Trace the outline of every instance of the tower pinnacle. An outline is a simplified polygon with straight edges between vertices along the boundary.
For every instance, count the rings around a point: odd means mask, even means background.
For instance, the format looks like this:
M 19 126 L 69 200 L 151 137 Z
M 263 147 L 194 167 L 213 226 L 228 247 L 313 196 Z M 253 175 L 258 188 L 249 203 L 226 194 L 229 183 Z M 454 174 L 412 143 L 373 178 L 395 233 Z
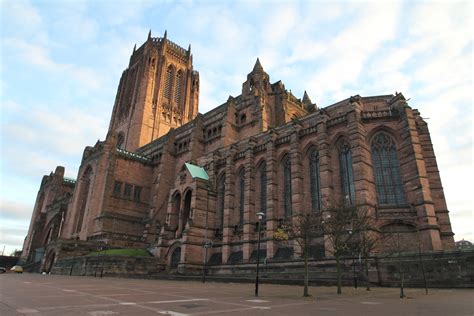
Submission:
M 256 62 L 253 69 L 253 72 L 258 71 L 263 71 L 263 68 L 259 60 L 259 58 L 257 58 Z

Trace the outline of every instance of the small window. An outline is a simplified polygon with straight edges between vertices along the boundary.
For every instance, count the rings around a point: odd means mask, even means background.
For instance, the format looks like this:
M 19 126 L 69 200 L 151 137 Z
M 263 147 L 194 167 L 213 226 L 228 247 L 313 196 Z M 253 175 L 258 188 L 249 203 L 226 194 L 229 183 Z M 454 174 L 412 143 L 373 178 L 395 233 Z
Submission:
M 240 118 L 240 123 L 242 124 L 246 122 L 246 115 L 244 114 L 242 114 Z
M 140 201 L 140 198 L 142 187 L 138 186 L 135 186 L 134 191 L 134 195 L 133 199 L 136 201 Z
M 129 198 L 131 197 L 132 191 L 132 185 L 128 184 L 125 184 L 124 189 L 124 194 L 123 192 L 124 197 Z
M 118 181 L 115 181 L 114 185 L 113 194 L 117 196 L 120 196 L 122 188 L 122 182 Z

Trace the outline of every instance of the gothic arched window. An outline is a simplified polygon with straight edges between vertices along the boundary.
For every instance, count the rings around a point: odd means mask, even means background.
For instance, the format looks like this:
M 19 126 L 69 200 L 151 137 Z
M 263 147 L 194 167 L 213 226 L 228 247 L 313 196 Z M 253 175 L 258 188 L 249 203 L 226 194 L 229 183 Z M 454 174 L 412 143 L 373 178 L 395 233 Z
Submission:
M 122 132 L 120 132 L 117 137 L 117 143 L 116 147 L 120 149 L 123 149 L 124 147 L 124 133 Z
M 348 143 L 344 142 L 340 148 L 339 153 L 340 172 L 343 197 L 344 203 L 347 205 L 353 205 L 355 201 L 355 196 L 354 179 L 352 165 L 352 154 Z
M 244 200 L 245 180 L 245 173 L 243 169 L 239 174 L 239 178 L 238 176 L 239 182 L 239 225 L 242 226 L 243 226 L 244 220 Z
M 170 99 L 171 97 L 172 88 L 173 80 L 173 75 L 174 71 L 173 70 L 173 66 L 169 65 L 167 69 L 166 76 L 164 91 L 164 97 Z
M 218 183 L 217 190 L 217 222 L 218 228 L 222 230 L 224 225 L 224 207 L 225 187 L 225 176 L 222 176 L 219 181 Z
M 174 95 L 174 100 L 176 104 L 178 107 L 182 106 L 182 82 L 183 74 L 181 70 L 180 69 L 177 73 L 176 77 L 176 81 Z
M 283 161 L 283 182 L 284 204 L 284 213 L 285 217 L 291 216 L 292 214 L 292 187 L 291 183 L 292 179 L 291 174 L 291 161 L 289 156 L 287 156 Z
M 400 168 L 395 144 L 392 138 L 385 133 L 381 132 L 375 136 L 371 143 L 372 159 L 374 170 L 375 181 L 379 204 L 384 205 L 401 205 L 405 204 L 405 200 L 402 181 L 401 182 Z
M 311 194 L 312 210 L 320 210 L 321 208 L 320 175 L 320 162 L 318 153 L 315 149 L 310 152 L 309 158 L 310 176 Z
M 266 215 L 267 194 L 266 196 L 267 188 L 266 165 L 265 162 L 260 166 L 259 170 L 260 190 L 260 212 L 265 213 Z

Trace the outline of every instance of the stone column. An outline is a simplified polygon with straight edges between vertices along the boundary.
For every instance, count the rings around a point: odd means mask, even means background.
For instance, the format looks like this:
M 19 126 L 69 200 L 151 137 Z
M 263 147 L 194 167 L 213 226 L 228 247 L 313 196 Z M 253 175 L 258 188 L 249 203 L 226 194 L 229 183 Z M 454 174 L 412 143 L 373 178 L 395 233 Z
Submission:
M 401 110 L 402 117 L 400 124 L 402 143 L 400 150 L 400 164 L 402 176 L 407 194 L 408 202 L 412 204 L 416 212 L 418 225 L 421 237 L 422 250 L 442 250 L 442 245 L 440 235 L 440 228 L 436 216 L 433 199 L 432 198 L 425 160 L 421 144 L 415 116 L 413 110 L 405 105 Z
M 371 156 L 366 139 L 367 135 L 364 125 L 361 120 L 362 106 L 359 95 L 350 99 L 352 109 L 347 115 L 347 125 L 352 156 L 352 165 L 354 178 L 355 198 L 355 205 L 366 207 L 374 207 L 376 203 L 376 197 L 373 188 L 373 176 L 372 171 Z
M 292 206 L 292 222 L 295 223 L 298 219 L 295 215 L 303 214 L 306 210 L 303 210 L 303 190 L 302 167 L 302 161 L 301 146 L 299 138 L 299 132 L 301 127 L 296 121 L 294 123 L 293 131 L 290 138 L 290 150 L 291 172 L 291 182 L 292 194 L 291 198 Z M 293 241 L 293 245 L 294 253 L 301 255 L 302 253 L 301 246 L 297 242 Z
M 277 210 L 278 206 L 277 185 L 277 168 L 276 157 L 275 140 L 278 135 L 273 132 L 269 132 L 270 138 L 266 146 L 266 158 L 267 192 L 266 226 L 266 233 L 265 235 L 267 239 L 266 244 L 267 258 L 272 259 L 276 253 L 277 246 L 273 238 L 273 233 L 278 226 L 278 221 Z
M 414 111 L 417 116 L 419 137 L 425 164 L 430 187 L 430 190 L 436 215 L 440 229 L 440 234 L 443 250 L 454 250 L 455 248 L 453 234 L 449 217 L 449 213 L 446 202 L 444 192 L 432 143 L 427 124 L 419 115 L 419 114 Z
M 255 227 L 255 210 L 254 197 L 255 189 L 254 187 L 255 183 L 254 178 L 255 166 L 253 150 L 255 143 L 254 139 L 250 139 L 248 145 L 246 149 L 244 166 L 245 170 L 245 175 L 244 208 L 244 216 L 243 239 L 243 261 L 245 262 L 249 260 L 254 246 L 249 243 L 252 238 Z
M 230 227 L 231 221 L 231 215 L 233 210 L 234 194 L 234 180 L 235 176 L 234 163 L 234 157 L 236 149 L 232 147 L 227 154 L 226 160 L 225 173 L 225 185 L 224 208 L 224 218 L 223 225 L 224 223 L 223 236 L 222 259 L 223 263 L 226 263 L 231 253 L 231 249 L 229 243 L 233 235 L 233 229 L 234 228 Z
M 322 215 L 324 219 L 328 214 L 325 210 L 332 207 L 334 193 L 333 176 L 333 171 L 331 167 L 331 163 L 330 150 L 328 141 L 327 124 L 327 116 L 323 111 L 318 120 L 316 140 L 317 139 L 318 152 L 320 165 L 321 207 Z M 332 252 L 332 245 L 327 236 L 324 236 L 324 242 L 325 256 L 330 256 Z

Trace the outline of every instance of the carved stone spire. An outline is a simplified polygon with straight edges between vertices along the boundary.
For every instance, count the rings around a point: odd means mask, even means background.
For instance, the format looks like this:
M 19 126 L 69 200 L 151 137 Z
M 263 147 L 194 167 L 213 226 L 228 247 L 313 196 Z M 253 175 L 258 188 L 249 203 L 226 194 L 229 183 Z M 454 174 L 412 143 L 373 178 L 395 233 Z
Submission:
M 317 105 L 314 103 L 312 103 L 312 102 L 305 89 L 304 94 L 302 100 L 304 107 L 309 113 L 313 112 L 317 109 Z
M 310 104 L 312 103 L 311 100 L 308 95 L 306 91 L 305 89 L 302 101 L 304 105 L 305 104 L 306 106 L 306 104 Z
M 253 72 L 259 71 L 263 71 L 263 68 L 259 60 L 259 58 L 257 58 L 256 62 L 253 69 Z

